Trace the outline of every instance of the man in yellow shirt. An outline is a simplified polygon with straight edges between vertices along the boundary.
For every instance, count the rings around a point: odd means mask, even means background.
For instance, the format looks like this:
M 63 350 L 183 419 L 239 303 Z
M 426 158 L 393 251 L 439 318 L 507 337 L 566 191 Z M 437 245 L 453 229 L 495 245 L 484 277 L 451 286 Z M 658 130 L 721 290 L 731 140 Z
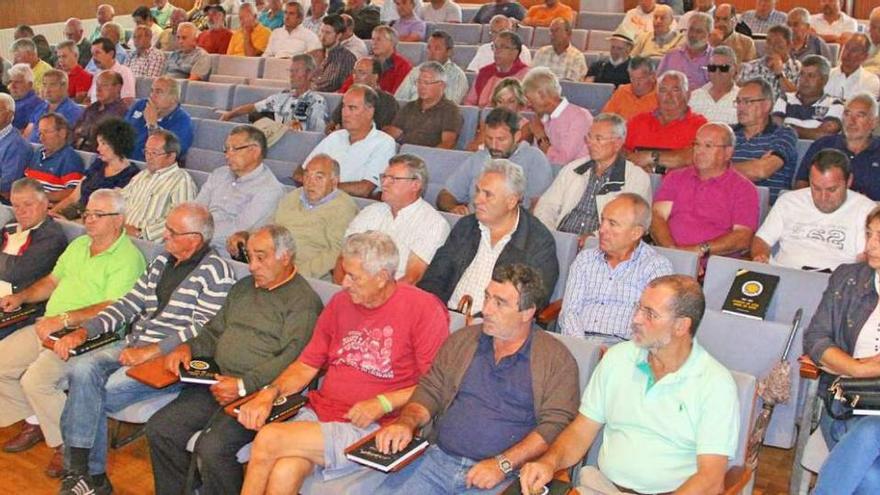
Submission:
M 227 55 L 247 56 L 254 57 L 261 56 L 267 47 L 269 38 L 271 34 L 270 30 L 258 22 L 257 15 L 254 5 L 249 3 L 243 3 L 239 11 L 240 28 L 234 31 L 227 48 Z
M 33 88 L 37 95 L 41 95 L 42 85 L 42 79 L 47 70 L 51 70 L 52 66 L 39 58 L 36 46 L 33 41 L 27 38 L 20 38 L 13 43 L 11 49 L 13 56 L 14 63 L 25 63 L 30 67 L 33 73 Z
M 572 24 L 575 24 L 576 12 L 570 7 L 562 3 L 558 0 L 545 0 L 543 4 L 538 4 L 529 8 L 526 16 L 523 20 L 523 25 L 538 27 L 548 27 L 553 20 L 560 17 L 567 20 Z

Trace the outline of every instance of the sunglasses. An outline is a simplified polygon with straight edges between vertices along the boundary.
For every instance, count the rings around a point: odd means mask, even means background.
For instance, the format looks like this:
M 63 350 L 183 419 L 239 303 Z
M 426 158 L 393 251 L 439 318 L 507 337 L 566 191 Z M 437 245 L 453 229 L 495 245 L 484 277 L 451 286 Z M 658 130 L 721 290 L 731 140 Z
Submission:
M 720 65 L 712 64 L 708 64 L 707 67 L 708 72 L 714 72 L 719 71 L 723 73 L 727 73 L 731 69 L 731 65 L 726 64 Z

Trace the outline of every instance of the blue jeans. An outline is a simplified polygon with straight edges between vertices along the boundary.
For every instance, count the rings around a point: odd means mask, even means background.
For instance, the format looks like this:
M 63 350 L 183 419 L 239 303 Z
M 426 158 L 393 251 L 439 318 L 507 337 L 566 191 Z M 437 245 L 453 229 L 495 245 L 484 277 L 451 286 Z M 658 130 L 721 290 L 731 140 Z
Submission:
M 866 495 L 880 493 L 880 416 L 867 416 L 854 421 L 849 421 L 845 432 L 834 446 L 820 471 L 813 495 Z
M 68 449 L 72 447 L 90 449 L 89 462 L 89 474 L 101 474 L 105 472 L 108 447 L 107 414 L 117 412 L 134 403 L 159 395 L 175 392 L 179 390 L 179 383 L 162 389 L 156 389 L 132 379 L 125 374 L 127 367 L 123 367 L 118 361 L 119 355 L 126 346 L 124 342 L 118 342 L 88 353 L 71 362 L 71 367 L 68 372 L 69 394 L 61 418 L 61 426 L 65 450 L 65 468 L 70 469 L 70 453 Z
M 462 457 L 447 454 L 436 445 L 431 445 L 421 456 L 399 472 L 390 474 L 376 490 L 375 495 L 413 494 L 428 495 L 445 495 L 449 494 L 466 495 L 495 495 L 503 491 L 514 476 L 513 472 L 497 486 L 487 490 L 466 487 L 466 477 L 468 472 L 478 461 Z

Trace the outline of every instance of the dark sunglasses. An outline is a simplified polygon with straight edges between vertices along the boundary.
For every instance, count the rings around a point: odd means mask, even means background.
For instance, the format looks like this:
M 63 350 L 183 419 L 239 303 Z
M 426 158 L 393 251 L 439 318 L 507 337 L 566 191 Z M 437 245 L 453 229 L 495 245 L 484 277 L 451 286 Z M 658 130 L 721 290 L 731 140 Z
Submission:
M 712 64 L 708 64 L 707 67 L 708 72 L 714 72 L 719 71 L 723 73 L 727 73 L 731 69 L 731 65 L 726 64 L 720 65 Z

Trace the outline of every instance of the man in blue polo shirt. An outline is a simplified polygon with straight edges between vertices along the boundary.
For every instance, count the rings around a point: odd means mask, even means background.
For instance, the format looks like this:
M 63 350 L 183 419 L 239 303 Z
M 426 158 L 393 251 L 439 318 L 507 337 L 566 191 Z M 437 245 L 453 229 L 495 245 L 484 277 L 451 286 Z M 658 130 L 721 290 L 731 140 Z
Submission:
M 139 100 L 133 104 L 126 115 L 125 120 L 133 126 L 136 133 L 135 146 L 130 158 L 139 161 L 145 161 L 144 148 L 149 132 L 160 127 L 173 133 L 178 137 L 181 145 L 180 157 L 184 156 L 192 142 L 194 133 L 191 118 L 179 104 L 180 88 L 178 81 L 170 77 L 163 76 L 154 80 L 149 98 Z
M 35 110 L 28 125 L 23 134 L 29 137 L 31 143 L 39 143 L 39 136 L 38 121 L 45 113 L 54 112 L 63 116 L 71 126 L 78 121 L 84 110 L 68 97 L 68 77 L 66 73 L 60 70 L 53 69 L 46 72 L 43 77 L 43 94 L 45 98 Z
M 797 175 L 796 188 L 808 187 L 809 170 L 816 154 L 823 149 L 829 148 L 841 151 L 847 155 L 850 161 L 853 177 L 852 190 L 863 194 L 875 201 L 880 200 L 880 137 L 876 137 L 871 134 L 878 123 L 878 103 L 871 94 L 859 93 L 849 98 L 845 106 L 843 116 L 843 132 L 818 139 L 810 146 L 801 162 Z
M 733 127 L 736 139 L 732 160 L 734 168 L 757 185 L 768 187 L 770 191 L 770 202 L 774 202 L 780 191 L 790 189 L 797 166 L 797 136 L 792 129 L 777 125 L 771 121 L 770 114 L 774 100 L 772 86 L 762 79 L 754 79 L 747 82 L 741 87 L 735 102 L 736 103 L 738 124 Z
M 64 117 L 56 113 L 47 113 L 38 122 L 38 132 L 40 136 L 41 147 L 34 151 L 31 161 L 24 171 L 24 175 L 34 179 L 41 183 L 51 203 L 55 204 L 68 196 L 82 180 L 85 170 L 83 161 L 79 154 L 68 143 L 69 127 Z
M 12 126 L 20 132 L 26 127 L 35 111 L 42 101 L 33 89 L 33 84 L 34 76 L 30 67 L 26 64 L 15 64 L 8 72 L 9 79 L 8 86 L 9 92 L 15 101 L 15 114 Z
M 554 441 L 547 452 L 535 462 L 525 464 L 519 473 L 522 493 L 540 493 L 540 488 L 552 479 L 554 472 L 579 462 L 604 427 L 597 466 L 582 468 L 577 484 L 589 493 L 670 493 L 686 486 L 688 493 L 721 493 L 728 461 L 736 454 L 739 432 L 739 407 L 735 381 L 729 372 L 693 339 L 705 309 L 705 301 L 701 288 L 695 279 L 681 275 L 669 275 L 655 279 L 649 283 L 636 306 L 632 322 L 633 340 L 610 347 L 597 367 L 583 395 L 578 416 Z
M 15 113 L 15 102 L 11 95 L 0 93 L 0 198 L 8 204 L 12 183 L 23 176 L 24 170 L 30 161 L 33 150 L 31 146 L 24 140 L 20 134 L 12 125 L 13 118 Z

